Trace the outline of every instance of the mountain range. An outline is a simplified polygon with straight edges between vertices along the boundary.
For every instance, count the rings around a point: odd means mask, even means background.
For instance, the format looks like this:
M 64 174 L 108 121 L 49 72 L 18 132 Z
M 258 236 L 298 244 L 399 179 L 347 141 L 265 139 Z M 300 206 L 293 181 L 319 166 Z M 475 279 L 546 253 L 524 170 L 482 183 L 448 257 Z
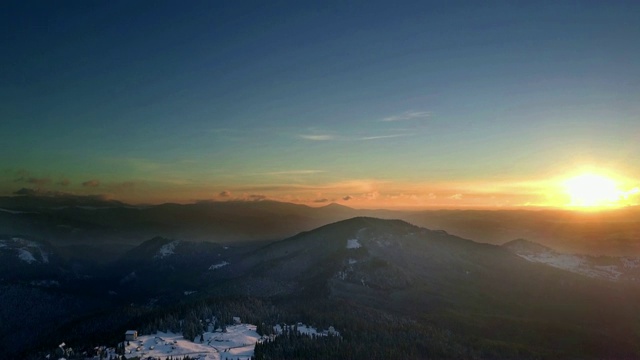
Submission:
M 214 296 L 247 297 L 270 299 L 281 304 L 338 303 L 357 309 L 372 309 L 451 331 L 481 347 L 516 347 L 533 357 L 631 357 L 639 355 L 636 338 L 640 305 L 640 288 L 635 281 L 638 260 L 629 257 L 608 259 L 617 262 L 619 271 L 624 274 L 613 277 L 605 275 L 612 265 L 594 257 L 583 257 L 578 268 L 558 266 L 571 256 L 530 241 L 518 240 L 499 245 L 474 242 L 439 230 L 430 230 L 399 220 L 356 217 L 325 225 L 278 241 L 226 244 L 155 237 L 125 251 L 116 259 L 103 264 L 82 265 L 73 260 L 60 257 L 54 245 L 16 237 L 3 237 L 0 242 L 0 254 L 3 258 L 3 286 L 13 291 L 29 286 L 55 297 L 75 297 L 79 309 L 89 310 L 94 299 L 109 303 L 107 307 L 116 311 L 121 306 L 133 302 L 148 306 L 161 306 Z M 28 333 L 34 324 L 25 320 L 12 334 Z M 61 324 L 77 318 L 64 314 Z M 48 331 L 55 331 L 59 323 L 52 322 Z M 92 315 L 78 311 L 77 317 L 85 318 Z

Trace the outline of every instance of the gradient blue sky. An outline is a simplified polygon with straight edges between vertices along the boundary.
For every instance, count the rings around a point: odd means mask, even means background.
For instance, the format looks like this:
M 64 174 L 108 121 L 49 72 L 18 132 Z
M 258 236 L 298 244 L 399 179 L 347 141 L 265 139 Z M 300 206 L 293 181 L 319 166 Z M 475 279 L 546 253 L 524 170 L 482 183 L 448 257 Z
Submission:
M 361 207 L 404 206 L 511 206 L 554 203 L 549 181 L 587 169 L 614 174 L 628 190 L 638 185 L 640 174 L 640 7 L 639 1 L 403 1 L 319 2 L 295 1 L 8 1 L 0 5 L 1 42 L 0 71 L 0 193 L 7 195 L 21 188 L 77 194 L 102 194 L 129 202 L 188 202 L 200 199 L 268 198 L 318 204 L 334 201 Z

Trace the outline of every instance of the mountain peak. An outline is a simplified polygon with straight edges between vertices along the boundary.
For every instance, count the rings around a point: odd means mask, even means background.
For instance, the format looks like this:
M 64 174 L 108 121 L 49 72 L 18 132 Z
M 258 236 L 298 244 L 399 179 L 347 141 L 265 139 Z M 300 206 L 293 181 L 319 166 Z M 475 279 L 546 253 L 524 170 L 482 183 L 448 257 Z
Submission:
M 335 209 L 350 210 L 354 210 L 354 209 L 347 206 L 333 202 L 329 204 L 321 207 L 321 208 L 328 209 Z

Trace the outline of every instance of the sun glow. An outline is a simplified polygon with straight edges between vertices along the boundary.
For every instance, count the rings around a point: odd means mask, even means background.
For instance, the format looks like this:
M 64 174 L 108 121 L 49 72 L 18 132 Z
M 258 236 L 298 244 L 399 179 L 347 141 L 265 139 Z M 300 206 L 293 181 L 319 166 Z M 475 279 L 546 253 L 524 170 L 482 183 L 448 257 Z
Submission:
M 619 201 L 623 196 L 624 193 L 619 189 L 616 181 L 608 177 L 600 175 L 587 173 L 569 179 L 564 182 L 565 189 L 570 198 L 570 203 L 566 205 L 573 207 L 591 208 L 620 206 Z

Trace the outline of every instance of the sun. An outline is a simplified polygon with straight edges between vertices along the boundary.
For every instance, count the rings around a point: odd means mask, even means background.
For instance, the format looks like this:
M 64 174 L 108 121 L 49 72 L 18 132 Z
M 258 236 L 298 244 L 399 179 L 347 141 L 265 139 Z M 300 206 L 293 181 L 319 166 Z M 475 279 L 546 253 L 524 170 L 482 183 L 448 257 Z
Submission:
M 566 206 L 586 208 L 593 208 L 619 206 L 619 201 L 621 198 L 622 193 L 618 188 L 616 181 L 606 176 L 588 173 L 568 179 L 564 182 L 565 190 L 570 198 L 570 203 Z

